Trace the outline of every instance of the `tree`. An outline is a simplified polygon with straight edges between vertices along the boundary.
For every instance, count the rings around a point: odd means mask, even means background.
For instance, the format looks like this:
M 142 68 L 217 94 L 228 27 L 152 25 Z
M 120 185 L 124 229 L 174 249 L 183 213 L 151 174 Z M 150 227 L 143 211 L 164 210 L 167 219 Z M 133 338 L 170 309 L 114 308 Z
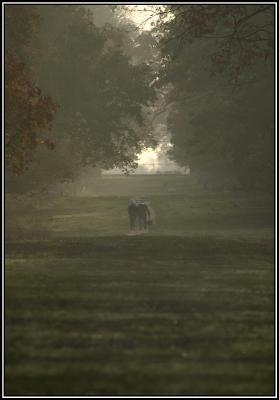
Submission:
M 6 31 L 5 80 L 5 159 L 7 168 L 14 174 L 19 175 L 24 173 L 31 161 L 31 158 L 35 148 L 40 144 L 44 144 L 50 149 L 54 149 L 54 144 L 49 138 L 45 137 L 46 130 L 50 129 L 52 120 L 57 108 L 50 96 L 43 95 L 39 87 L 30 82 L 26 66 L 23 60 L 27 57 L 32 29 L 36 23 L 36 15 L 32 7 L 30 15 L 25 13 L 21 6 L 13 6 L 12 8 L 8 7 L 7 18 L 5 27 Z M 22 10 L 22 22 L 19 26 L 15 23 Z
M 144 144 L 144 137 L 138 137 L 136 133 L 130 126 L 127 120 L 133 120 L 139 125 L 143 124 L 142 106 L 152 100 L 155 94 L 149 86 L 151 72 L 149 67 L 143 64 L 137 66 L 131 65 L 128 57 L 111 43 L 110 38 L 113 33 L 95 27 L 90 11 L 79 7 L 51 6 L 40 11 L 43 19 L 41 38 L 42 55 L 40 71 L 40 85 L 51 92 L 61 106 L 54 127 L 55 135 L 62 139 L 71 141 L 80 155 L 84 164 L 101 164 L 105 167 L 111 167 L 115 165 L 127 165 L 132 162 L 134 155 Z M 51 33 L 49 28 L 51 23 Z
M 116 166 L 124 168 L 133 168 L 135 164 L 134 160 L 137 153 L 152 142 L 151 133 L 145 128 L 143 109 L 155 98 L 155 90 L 149 85 L 153 77 L 151 68 L 144 63 L 134 65 L 121 46 L 121 40 L 116 43 L 116 36 L 120 37 L 119 30 L 106 26 L 102 28 L 95 26 L 93 16 L 88 7 L 68 6 L 48 6 L 36 6 L 39 17 L 39 33 L 34 35 L 32 42 L 32 52 L 37 56 L 30 59 L 32 74 L 35 86 L 39 87 L 59 104 L 59 109 L 52 124 L 52 136 L 57 146 L 49 158 L 45 157 L 40 160 L 46 166 L 41 170 L 48 171 L 47 165 L 60 160 L 55 153 L 64 147 L 67 154 L 73 154 L 72 158 L 66 157 L 69 166 L 61 165 L 60 172 L 65 172 L 65 176 L 55 174 L 56 178 L 63 179 L 72 176 L 81 168 L 88 165 L 109 168 Z M 26 24 L 17 13 L 18 23 Z M 50 165 L 49 174 L 53 170 Z M 71 168 L 73 174 L 68 174 Z M 30 172 L 29 179 L 33 178 Z
M 191 171 L 197 172 L 207 180 L 212 180 L 228 187 L 240 187 L 264 189 L 273 189 L 274 156 L 273 151 L 274 127 L 274 98 L 273 93 L 274 81 L 273 52 L 274 8 L 269 5 L 185 5 L 165 7 L 154 33 L 157 37 L 164 59 L 159 84 L 163 86 L 169 83 L 172 87 L 166 100 L 172 104 L 168 119 L 168 125 L 172 135 L 173 147 L 170 152 L 171 156 L 182 165 L 191 165 Z
M 205 41 L 212 47 L 210 57 L 214 68 L 216 72 L 222 72 L 227 71 L 235 81 L 237 80 L 241 72 L 251 68 L 256 61 L 261 60 L 266 60 L 274 55 L 274 5 L 267 4 L 263 5 L 254 4 L 248 5 L 242 5 L 238 4 L 230 5 L 221 5 L 188 5 L 166 6 L 164 10 L 158 10 L 159 18 L 155 31 L 160 35 L 160 46 L 162 51 L 171 59 L 178 57 L 182 48 L 200 40 Z

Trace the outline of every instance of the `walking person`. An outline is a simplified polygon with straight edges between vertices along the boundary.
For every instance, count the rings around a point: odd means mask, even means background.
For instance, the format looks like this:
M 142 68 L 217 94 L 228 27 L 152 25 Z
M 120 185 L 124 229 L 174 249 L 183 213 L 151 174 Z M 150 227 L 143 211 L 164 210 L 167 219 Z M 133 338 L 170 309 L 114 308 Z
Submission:
M 130 233 L 133 233 L 135 230 L 136 225 L 137 211 L 137 205 L 135 200 L 133 199 L 132 199 L 129 201 L 128 208 L 129 224 L 130 228 Z
M 145 202 L 146 206 L 148 207 L 149 213 L 147 220 L 147 225 L 150 226 L 154 226 L 156 221 L 156 217 L 155 212 L 150 202 Z
M 147 231 L 147 222 L 149 216 L 150 218 L 150 212 L 147 205 L 146 206 L 145 202 L 140 202 L 137 207 L 137 213 L 139 226 L 139 230 L 142 231 Z

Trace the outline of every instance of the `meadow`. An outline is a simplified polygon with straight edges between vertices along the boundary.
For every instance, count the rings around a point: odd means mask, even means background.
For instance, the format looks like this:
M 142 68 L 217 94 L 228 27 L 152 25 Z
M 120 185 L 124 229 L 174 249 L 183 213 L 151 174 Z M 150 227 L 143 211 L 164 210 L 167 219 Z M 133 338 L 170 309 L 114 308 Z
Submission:
M 189 176 L 156 176 L 107 176 L 94 180 L 86 191 L 77 195 L 42 197 L 36 200 L 6 200 L 5 289 L 5 395 L 93 396 L 164 395 L 256 396 L 274 395 L 274 198 L 269 194 L 201 190 Z M 128 236 L 127 202 L 134 195 L 150 201 L 156 213 L 156 224 L 144 235 Z

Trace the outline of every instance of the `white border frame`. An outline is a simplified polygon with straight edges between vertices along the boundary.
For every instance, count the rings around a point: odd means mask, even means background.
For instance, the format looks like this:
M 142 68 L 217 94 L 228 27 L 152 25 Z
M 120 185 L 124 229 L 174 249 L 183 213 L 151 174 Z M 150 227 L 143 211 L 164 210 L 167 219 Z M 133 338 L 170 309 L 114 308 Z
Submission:
M 2 205 L 2 255 L 2 342 L 2 397 L 6 398 L 80 398 L 150 398 L 237 398 L 277 398 L 277 311 L 277 225 L 277 2 L 203 2 L 180 2 L 123 2 L 119 3 L 117 2 L 2 2 Z M 18 5 L 75 5 L 118 5 L 162 5 L 189 4 L 193 5 L 198 4 L 210 4 L 214 5 L 221 4 L 240 4 L 244 5 L 259 4 L 269 4 L 275 6 L 275 92 L 275 136 L 274 140 L 275 148 L 275 196 L 274 200 L 275 212 L 275 235 L 274 239 L 275 247 L 274 275 L 275 279 L 274 285 L 275 285 L 275 396 L 166 396 L 80 396 L 5 396 L 4 393 L 4 289 L 4 228 L 4 201 L 5 196 L 4 189 L 4 169 L 5 165 L 4 160 L 4 61 L 4 9 L 5 5 Z

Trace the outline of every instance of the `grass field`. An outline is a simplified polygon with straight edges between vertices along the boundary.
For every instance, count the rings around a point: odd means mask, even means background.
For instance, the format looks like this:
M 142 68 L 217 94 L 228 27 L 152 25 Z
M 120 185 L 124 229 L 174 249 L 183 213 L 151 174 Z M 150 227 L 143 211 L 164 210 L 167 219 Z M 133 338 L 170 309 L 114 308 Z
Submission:
M 6 202 L 5 325 L 5 395 L 89 395 L 220 395 L 274 395 L 274 313 L 273 198 L 267 195 L 200 191 L 186 176 L 106 177 L 96 181 L 93 187 L 83 196 L 44 199 L 34 204 Z M 146 235 L 128 237 L 127 202 L 131 196 L 142 196 L 151 201 L 157 216 L 157 224 Z

